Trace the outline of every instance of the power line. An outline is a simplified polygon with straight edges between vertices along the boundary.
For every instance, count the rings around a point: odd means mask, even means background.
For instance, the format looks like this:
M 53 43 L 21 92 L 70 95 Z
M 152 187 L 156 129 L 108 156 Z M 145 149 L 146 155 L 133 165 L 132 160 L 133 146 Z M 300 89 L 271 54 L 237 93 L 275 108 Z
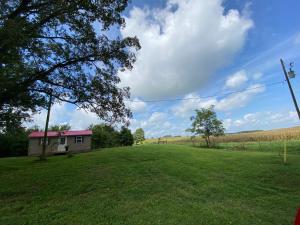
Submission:
M 233 91 L 222 94 L 217 94 L 206 96 L 199 97 L 181 98 L 168 99 L 150 100 L 125 100 L 123 101 L 132 102 L 144 102 L 148 103 L 155 102 L 159 102 L 184 101 L 191 100 L 204 99 L 216 97 L 222 97 L 230 95 L 237 93 L 242 93 L 251 90 L 259 89 L 261 88 L 273 86 L 280 84 L 283 84 L 287 81 L 285 80 L 276 82 L 270 83 L 268 83 L 254 87 L 241 90 L 237 91 Z

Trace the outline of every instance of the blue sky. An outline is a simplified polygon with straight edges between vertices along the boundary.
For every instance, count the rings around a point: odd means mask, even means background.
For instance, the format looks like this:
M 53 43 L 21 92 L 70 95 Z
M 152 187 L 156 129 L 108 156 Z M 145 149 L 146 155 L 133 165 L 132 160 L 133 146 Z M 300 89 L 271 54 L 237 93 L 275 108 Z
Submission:
M 133 102 L 126 103 L 132 110 L 134 114 L 129 127 L 133 130 L 141 126 L 146 132 L 147 137 L 156 137 L 166 135 L 185 135 L 184 130 L 190 127 L 190 117 L 197 108 L 215 105 L 218 116 L 223 120 L 228 132 L 257 129 L 269 129 L 300 125 L 286 84 L 268 85 L 285 80 L 278 60 L 282 57 L 286 61 L 287 67 L 290 61 L 295 62 L 294 71 L 300 71 L 300 18 L 299 14 L 300 2 L 296 0 L 277 1 L 271 0 L 244 1 L 240 0 L 171 0 L 167 1 L 163 0 L 133 0 L 124 13 L 127 26 L 122 30 L 116 32 L 124 36 L 137 36 L 140 40 L 142 48 L 137 54 L 137 61 L 132 71 L 127 71 L 119 74 L 122 80 L 121 86 L 130 86 Z M 89 124 L 99 122 L 96 115 L 78 110 L 67 104 L 57 104 L 53 106 L 50 123 L 54 124 L 63 123 L 70 123 L 73 129 L 86 129 Z M 45 112 L 34 116 L 34 123 L 43 126 Z M 297 95 L 300 100 L 299 77 L 291 81 Z M 150 100 L 175 99 L 178 98 L 190 98 L 190 100 L 182 101 L 146 102 Z M 243 91 L 224 96 L 225 92 Z M 210 98 L 202 98 L 211 95 L 215 96 Z

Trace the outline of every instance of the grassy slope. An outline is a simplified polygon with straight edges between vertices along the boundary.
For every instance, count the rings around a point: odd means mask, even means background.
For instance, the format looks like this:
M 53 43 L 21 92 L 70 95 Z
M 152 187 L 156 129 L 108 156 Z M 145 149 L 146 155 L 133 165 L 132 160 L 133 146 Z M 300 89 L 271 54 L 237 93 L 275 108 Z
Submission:
M 300 203 L 300 155 L 290 155 L 289 164 L 284 166 L 276 154 L 264 152 L 238 152 L 219 150 L 203 150 L 186 146 L 164 145 L 145 145 L 131 148 L 118 148 L 109 150 L 80 154 L 72 158 L 64 156 L 52 157 L 45 163 L 35 162 L 33 158 L 14 158 L 0 159 L 0 224 L 128 224 L 133 225 L 160 224 L 164 225 L 185 224 L 203 224 L 208 225 L 212 224 L 287 225 L 293 223 L 293 218 Z

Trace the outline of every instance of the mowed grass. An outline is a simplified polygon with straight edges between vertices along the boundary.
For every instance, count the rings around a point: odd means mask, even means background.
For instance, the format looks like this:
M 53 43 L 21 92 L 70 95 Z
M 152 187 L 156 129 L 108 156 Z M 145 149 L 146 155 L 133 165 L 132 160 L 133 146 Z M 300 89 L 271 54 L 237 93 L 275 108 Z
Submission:
M 300 204 L 300 154 L 289 155 L 288 164 L 284 166 L 280 157 L 276 154 L 268 152 L 246 152 L 222 150 L 207 150 L 185 146 L 173 145 L 143 145 L 135 147 L 108 149 L 89 153 L 79 154 L 71 158 L 64 156 L 49 157 L 48 162 L 38 162 L 29 157 L 0 159 L 0 224 L 56 224 L 86 224 L 171 225 L 179 224 L 212 225 L 232 224 L 243 225 L 292 225 L 296 212 Z

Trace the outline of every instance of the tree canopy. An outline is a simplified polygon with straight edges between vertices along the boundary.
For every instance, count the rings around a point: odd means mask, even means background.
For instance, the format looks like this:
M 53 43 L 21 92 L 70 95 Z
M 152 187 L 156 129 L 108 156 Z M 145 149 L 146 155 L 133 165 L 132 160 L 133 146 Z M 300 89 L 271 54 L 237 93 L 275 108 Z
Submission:
M 105 121 L 116 122 L 125 122 L 125 118 L 131 117 L 131 112 L 125 107 L 124 99 L 129 97 L 129 88 L 121 88 L 117 86 L 121 79 L 117 75 L 119 70 L 132 69 L 135 58 L 134 49 L 138 50 L 140 46 L 137 37 L 108 37 L 108 30 L 112 27 L 125 27 L 125 22 L 121 14 L 128 4 L 128 0 L 105 0 L 101 1 L 79 0 L 3 0 L 0 4 L 0 126 L 5 126 L 8 117 L 14 114 L 14 118 L 19 120 L 29 118 L 31 112 L 35 112 L 46 106 L 47 94 L 52 93 L 56 100 L 68 102 L 76 105 L 80 108 L 94 112 Z
M 145 139 L 145 134 L 143 129 L 142 128 L 138 128 L 134 133 L 133 135 L 134 139 L 134 140 L 136 143 L 137 144 L 142 143 Z
M 134 141 L 133 135 L 132 135 L 131 131 L 127 128 L 123 126 L 120 131 L 119 134 L 119 138 L 121 146 L 129 146 L 133 145 Z
M 92 140 L 92 147 L 93 149 L 98 148 L 105 148 L 121 146 L 131 146 L 133 143 L 133 138 L 131 132 L 128 128 L 124 127 L 121 128 L 120 132 L 113 127 L 105 124 L 100 124 L 96 125 L 92 125 L 88 128 L 93 131 Z
M 49 131 L 66 131 L 71 129 L 71 126 L 68 124 L 63 124 L 59 125 L 53 125 L 49 127 Z
M 104 124 L 100 124 L 96 125 L 91 125 L 90 128 L 93 132 L 92 139 L 92 147 L 93 149 L 97 148 L 114 147 L 119 146 L 118 133 L 114 128 L 108 125 Z
M 207 147 L 211 147 L 211 142 L 210 137 L 213 136 L 219 136 L 224 135 L 225 127 L 224 129 L 223 124 L 221 120 L 217 119 L 217 116 L 213 106 L 212 106 L 208 108 L 202 108 L 199 110 L 195 110 L 196 112 L 196 116 L 191 117 L 192 123 L 192 127 L 186 131 L 191 132 L 196 135 L 200 135 L 205 139 Z

